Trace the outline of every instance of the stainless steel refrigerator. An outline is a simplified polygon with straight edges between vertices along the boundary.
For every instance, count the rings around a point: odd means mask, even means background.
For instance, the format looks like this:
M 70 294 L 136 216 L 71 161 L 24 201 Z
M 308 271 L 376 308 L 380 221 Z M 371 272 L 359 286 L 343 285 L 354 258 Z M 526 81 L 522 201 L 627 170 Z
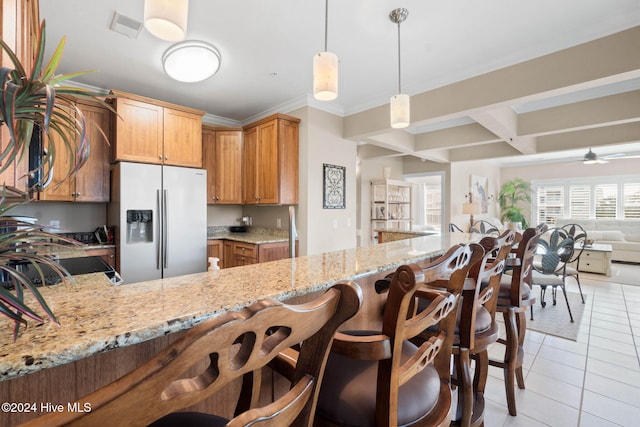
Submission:
M 109 207 L 109 222 L 116 227 L 116 251 L 119 262 L 119 272 L 125 284 L 206 271 L 207 265 L 207 215 L 206 192 L 206 170 L 180 167 L 121 162 L 114 165 L 112 171 L 112 195 Z

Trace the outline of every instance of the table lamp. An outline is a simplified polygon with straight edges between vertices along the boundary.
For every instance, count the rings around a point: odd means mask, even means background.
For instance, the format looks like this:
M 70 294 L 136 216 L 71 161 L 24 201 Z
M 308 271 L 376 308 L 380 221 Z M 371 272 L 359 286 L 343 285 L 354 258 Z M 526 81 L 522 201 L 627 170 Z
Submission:
M 474 216 L 472 215 L 480 213 L 480 208 L 479 204 L 471 202 L 467 202 L 462 204 L 462 210 L 463 214 L 469 214 L 470 216 L 470 226 L 469 230 L 470 232 L 473 227 L 474 221 Z

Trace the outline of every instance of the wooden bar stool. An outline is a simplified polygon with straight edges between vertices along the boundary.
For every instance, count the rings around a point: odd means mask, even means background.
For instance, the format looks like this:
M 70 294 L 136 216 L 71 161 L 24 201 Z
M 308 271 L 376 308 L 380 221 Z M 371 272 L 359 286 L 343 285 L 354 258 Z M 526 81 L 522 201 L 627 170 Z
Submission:
M 517 243 L 517 247 L 512 251 L 516 256 L 509 259 L 513 268 L 509 274 L 503 274 L 501 279 L 496 311 L 503 314 L 506 338 L 498 340 L 498 343 L 505 345 L 505 357 L 501 360 L 490 359 L 488 364 L 501 368 L 503 372 L 507 402 L 509 414 L 513 416 L 517 415 L 515 399 L 515 381 L 520 389 L 525 389 L 522 367 L 524 356 L 523 346 L 526 330 L 526 309 L 535 303 L 535 295 L 531 291 L 531 277 L 533 269 L 533 259 L 538 240 L 547 229 L 546 224 L 542 224 L 537 227 L 525 230 Z
M 288 305 L 272 300 L 259 301 L 244 309 L 204 321 L 149 361 L 129 374 L 78 401 L 80 408 L 85 401 L 91 404 L 91 412 L 73 412 L 51 413 L 24 424 L 24 426 L 99 426 L 103 425 L 124 426 L 243 426 L 256 424 L 306 426 L 310 425 L 314 414 L 319 382 L 322 377 L 328 352 L 336 329 L 345 321 L 355 315 L 362 301 L 361 289 L 353 281 L 336 285 L 311 302 L 298 305 Z M 288 348 L 302 343 L 290 390 L 269 405 L 260 407 L 258 401 L 262 368 Z M 207 398 L 236 378 L 242 378 L 242 388 L 233 419 L 202 413 L 180 411 Z M 192 366 L 198 365 L 204 360 L 210 360 L 209 365 L 198 375 L 190 377 L 187 373 Z
M 449 281 L 461 288 L 476 253 L 481 255 L 482 249 L 477 245 L 451 247 L 447 253 L 422 269 L 416 265 L 401 266 L 395 272 L 390 282 L 381 331 L 342 331 L 337 333 L 329 358 L 322 383 L 315 421 L 315 426 L 449 426 L 451 415 L 450 361 L 454 334 L 457 297 L 444 289 Z M 418 346 L 411 342 L 412 338 L 433 325 L 439 325 L 438 333 Z M 426 309 L 418 311 L 416 300 L 427 300 Z

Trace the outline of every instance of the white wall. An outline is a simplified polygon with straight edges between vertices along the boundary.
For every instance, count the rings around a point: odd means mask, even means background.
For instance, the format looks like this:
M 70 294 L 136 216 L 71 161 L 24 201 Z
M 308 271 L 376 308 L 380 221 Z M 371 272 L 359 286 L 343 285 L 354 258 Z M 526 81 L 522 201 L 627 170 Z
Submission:
M 300 255 L 310 255 L 356 247 L 356 215 L 357 209 L 356 186 L 356 170 L 357 162 L 356 143 L 342 138 L 343 118 L 311 107 L 306 107 L 286 114 L 301 118 L 300 129 L 300 201 L 297 211 L 297 226 L 299 237 Z M 323 167 L 324 163 L 346 167 L 345 209 L 323 209 Z
M 451 215 L 451 221 L 459 226 L 465 231 L 469 225 L 469 215 L 462 214 L 462 205 L 465 201 L 465 195 L 470 192 L 470 175 L 477 175 L 488 178 L 488 192 L 489 198 L 488 213 L 474 215 L 474 220 L 491 217 L 500 217 L 500 210 L 497 198 L 501 182 L 501 170 L 493 161 L 471 161 L 469 162 L 457 162 L 451 164 L 451 187 L 449 204 Z
M 242 207 L 241 205 L 207 205 L 207 226 L 225 226 L 238 225 L 240 224 L 239 219 L 243 216 Z

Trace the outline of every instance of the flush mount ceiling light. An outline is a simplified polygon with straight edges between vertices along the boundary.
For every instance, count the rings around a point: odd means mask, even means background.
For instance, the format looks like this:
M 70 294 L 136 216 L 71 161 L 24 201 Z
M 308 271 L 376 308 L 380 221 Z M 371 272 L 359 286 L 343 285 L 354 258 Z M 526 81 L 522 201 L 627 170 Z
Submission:
M 329 101 L 337 98 L 338 86 L 338 58 L 336 54 L 327 51 L 328 5 L 328 0 L 325 0 L 325 30 L 324 51 L 315 55 L 313 61 L 313 91 L 315 99 L 323 101 Z
M 221 59 L 220 54 L 215 47 L 207 43 L 200 41 L 185 41 L 171 46 L 164 54 L 162 59 L 164 70 L 169 76 L 175 80 L 183 82 L 198 82 L 206 79 L 214 75 L 219 70 Z
M 189 0 L 145 0 L 144 7 L 144 27 L 154 36 L 167 41 L 177 42 L 182 40 L 186 37 L 187 29 L 188 8 Z
M 398 30 L 398 94 L 391 97 L 390 104 L 390 117 L 391 127 L 400 129 L 408 127 L 410 123 L 410 100 L 409 95 L 401 93 L 401 63 L 400 24 L 405 21 L 408 15 L 408 9 L 402 8 L 398 8 L 390 12 L 389 17 L 392 22 L 397 24 Z

